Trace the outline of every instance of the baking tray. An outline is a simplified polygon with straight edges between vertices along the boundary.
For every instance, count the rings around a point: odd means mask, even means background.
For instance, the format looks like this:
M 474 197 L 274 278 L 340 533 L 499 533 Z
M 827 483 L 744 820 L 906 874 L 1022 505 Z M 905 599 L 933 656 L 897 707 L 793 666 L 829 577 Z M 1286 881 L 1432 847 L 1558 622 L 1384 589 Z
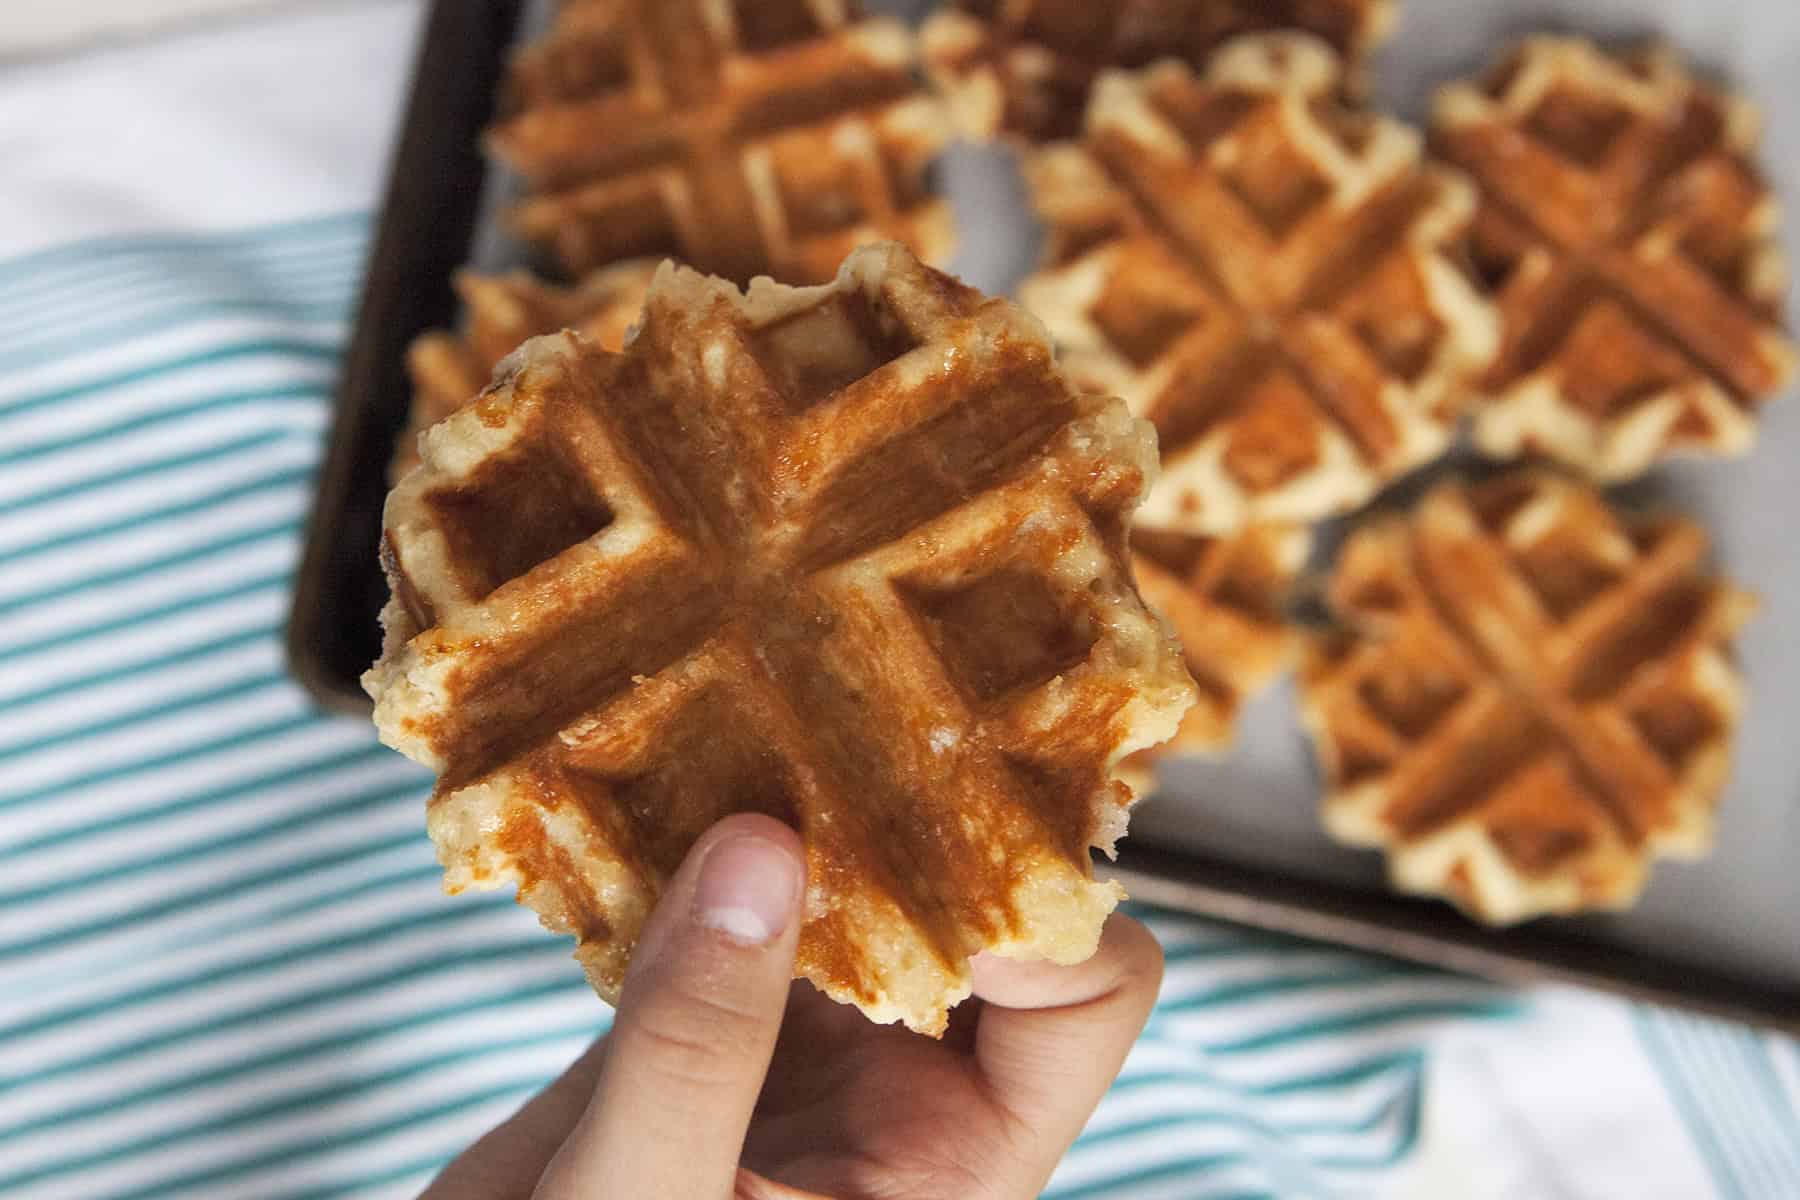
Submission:
M 1389 894 L 1378 855 L 1336 846 L 1321 833 L 1316 813 L 1319 782 L 1295 715 L 1291 683 L 1279 686 L 1249 705 L 1236 748 L 1218 761 L 1182 760 L 1164 768 L 1161 793 L 1139 806 L 1114 872 L 1138 899 L 1204 915 L 1512 982 L 1564 981 L 1800 1033 L 1800 753 L 1800 564 L 1784 516 L 1800 509 L 1800 406 L 1788 401 L 1769 408 L 1759 449 L 1742 462 L 1686 462 L 1663 469 L 1625 498 L 1680 506 L 1712 529 L 1722 569 L 1761 593 L 1765 609 L 1742 643 L 1752 697 L 1714 854 L 1698 864 L 1660 863 L 1641 903 L 1628 914 L 1542 920 L 1501 932 L 1474 926 L 1445 904 Z M 490 219 L 510 184 L 476 152 L 508 45 L 544 18 L 533 0 L 437 0 L 427 21 L 336 411 L 287 636 L 293 671 L 327 706 L 367 714 L 357 678 L 380 649 L 375 615 L 386 595 L 376 556 L 387 463 L 406 418 L 405 346 L 417 332 L 455 321 L 450 272 L 467 261 L 492 270 L 527 260 Z M 1786 0 L 1722 6 L 1710 0 L 1412 0 L 1376 67 L 1377 97 L 1386 108 L 1417 120 L 1435 83 L 1478 68 L 1512 36 L 1536 29 L 1573 29 L 1610 39 L 1659 33 L 1754 97 L 1773 118 L 1763 157 L 1786 202 L 1800 193 L 1800 6 Z M 1031 268 L 1039 245 L 1014 164 L 1004 150 L 957 146 L 939 167 L 938 181 L 957 209 L 965 248 L 951 267 L 984 290 L 1007 291 Z M 915 18 L 924 4 L 874 5 Z

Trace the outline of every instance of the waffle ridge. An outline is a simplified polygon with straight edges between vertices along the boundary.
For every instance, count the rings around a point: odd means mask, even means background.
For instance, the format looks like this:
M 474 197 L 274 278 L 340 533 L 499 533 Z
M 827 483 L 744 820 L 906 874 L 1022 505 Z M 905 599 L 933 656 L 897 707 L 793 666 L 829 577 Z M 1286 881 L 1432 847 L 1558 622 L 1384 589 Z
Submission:
M 1504 321 L 1504 347 L 1478 388 L 1475 442 L 1491 458 L 1547 457 L 1607 483 L 1637 476 L 1670 452 L 1741 453 L 1753 443 L 1759 407 L 1793 380 L 1797 352 L 1781 318 L 1788 271 L 1774 238 L 1778 217 L 1774 196 L 1753 163 L 1759 120 L 1750 105 L 1695 78 L 1668 50 L 1656 47 L 1610 52 L 1578 38 L 1533 36 L 1480 81 L 1449 85 L 1436 102 L 1435 143 L 1441 155 L 1471 173 L 1483 192 L 1472 244 Z
M 566 327 L 576 329 L 606 349 L 618 350 L 641 309 L 657 264 L 649 260 L 630 260 L 596 270 L 574 286 L 557 285 L 520 270 L 494 276 L 462 269 L 453 280 L 463 305 L 462 328 L 457 334 L 435 329 L 415 338 L 407 353 L 407 369 L 413 390 L 408 429 L 401 435 L 389 473 L 393 483 L 418 464 L 417 433 L 474 399 L 485 388 L 497 364 L 528 338 Z
M 1035 202 L 1050 231 L 1049 265 L 1020 287 L 1022 301 L 1045 320 L 1078 382 L 1123 398 L 1160 429 L 1164 474 L 1142 513 L 1144 524 L 1202 534 L 1228 533 L 1253 522 L 1304 523 L 1355 508 L 1388 481 L 1442 453 L 1450 441 L 1466 376 L 1486 364 L 1498 340 L 1492 312 L 1461 268 L 1454 246 L 1474 211 L 1474 191 L 1459 174 L 1423 163 L 1418 136 L 1396 123 L 1348 109 L 1333 100 L 1341 64 L 1329 47 L 1302 34 L 1239 38 L 1213 58 L 1204 77 L 1172 61 L 1136 73 L 1108 72 L 1096 83 L 1082 143 L 1044 149 L 1026 163 Z
M 916 49 L 911 32 L 894 20 L 863 18 L 844 0 L 598 0 L 565 8 L 545 38 L 522 49 L 510 65 L 504 114 L 488 135 L 489 148 L 527 180 L 532 191 L 509 212 L 510 223 L 520 235 L 551 248 L 572 275 L 630 256 L 673 257 L 741 283 L 764 273 L 793 284 L 828 281 L 849 249 L 873 241 L 899 239 L 929 261 L 946 259 L 954 241 L 949 207 L 925 186 L 925 171 L 950 134 L 941 106 L 913 78 Z
M 965 136 L 984 140 L 1002 134 L 1031 144 L 1078 137 L 1089 92 L 1097 75 L 1109 68 L 1139 68 L 1163 58 L 1175 58 L 1201 71 L 1218 48 L 1240 35 L 1294 30 L 1318 36 L 1354 64 L 1388 32 L 1395 8 L 1393 0 L 1127 0 L 1107 5 L 1075 0 L 965 0 L 934 12 L 921 33 L 925 65 L 948 97 L 952 113 Z
M 1312 539 L 1306 528 L 1254 524 L 1227 536 L 1207 537 L 1139 527 L 1133 534 L 1133 569 L 1143 598 L 1175 628 L 1188 669 L 1196 681 L 1199 699 L 1171 740 L 1138 753 L 1129 765 L 1141 772 L 1156 760 L 1174 753 L 1211 754 L 1230 746 L 1242 706 L 1290 668 L 1303 642 L 1285 607 L 1308 558 Z
M 1730 643 L 1755 606 L 1748 594 L 1705 573 L 1706 537 L 1683 518 L 1624 517 L 1579 482 L 1541 472 L 1517 472 L 1470 485 L 1449 482 L 1434 489 L 1413 514 L 1370 521 L 1350 537 L 1329 585 L 1329 601 L 1342 626 L 1315 644 L 1302 671 L 1302 709 L 1326 778 L 1325 827 L 1341 841 L 1386 849 L 1391 878 L 1401 890 L 1445 895 L 1474 918 L 1501 925 L 1544 914 L 1627 907 L 1642 891 L 1652 858 L 1701 855 L 1708 846 L 1744 696 Z
M 856 252 L 831 286 L 792 290 L 761 279 L 745 293 L 670 263 L 658 275 L 640 326 L 619 355 L 568 332 L 532 340 L 502 366 L 489 393 L 423 435 L 424 463 L 389 498 L 384 556 L 393 588 L 384 658 L 366 677 L 384 739 L 441 773 L 428 818 L 452 890 L 512 883 L 551 929 L 576 935 L 578 957 L 602 996 L 615 997 L 637 931 L 662 882 L 701 831 L 729 811 L 762 810 L 796 825 L 807 846 L 810 884 L 797 971 L 875 1018 L 935 1033 L 968 987 L 967 957 L 979 949 L 1072 962 L 1091 953 L 1118 887 L 1094 880 L 1088 854 L 1122 834 L 1129 793 L 1112 780 L 1118 759 L 1173 732 L 1193 693 L 1171 636 L 1137 598 L 1125 554 L 1129 515 L 1155 469 L 1154 438 L 1117 403 L 1073 391 L 1059 375 L 1040 327 L 1013 305 L 985 299 L 891 245 Z

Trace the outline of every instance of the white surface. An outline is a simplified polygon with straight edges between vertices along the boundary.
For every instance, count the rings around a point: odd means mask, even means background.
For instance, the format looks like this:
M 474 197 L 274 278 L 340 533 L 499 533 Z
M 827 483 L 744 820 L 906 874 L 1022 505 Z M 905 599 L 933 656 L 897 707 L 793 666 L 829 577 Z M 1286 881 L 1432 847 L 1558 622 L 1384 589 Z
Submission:
M 365 0 L 355 5 L 307 4 L 274 26 L 264 19 L 223 22 L 203 39 L 184 35 L 99 47 L 79 55 L 79 69 L 67 69 L 62 58 L 29 59 L 0 68 L 0 109 L 9 117 L 0 131 L 0 156 L 9 185 L 0 187 L 0 256 L 86 237 L 154 230 L 213 230 L 369 205 L 380 192 L 398 92 L 408 77 L 420 6 L 407 0 Z M 171 159 L 170 137 L 205 151 Z M 46 207 L 39 188 L 53 190 L 60 202 Z M 20 0 L 2 0 L 8 13 L 28 7 Z M 14 180 L 31 180 L 33 188 L 11 186 Z
M 263 8 L 296 0 L 64 0 L 54 3 L 14 0 L 0 12 L 0 54 L 50 51 L 99 38 L 140 35 L 174 22 L 214 17 L 245 9 Z

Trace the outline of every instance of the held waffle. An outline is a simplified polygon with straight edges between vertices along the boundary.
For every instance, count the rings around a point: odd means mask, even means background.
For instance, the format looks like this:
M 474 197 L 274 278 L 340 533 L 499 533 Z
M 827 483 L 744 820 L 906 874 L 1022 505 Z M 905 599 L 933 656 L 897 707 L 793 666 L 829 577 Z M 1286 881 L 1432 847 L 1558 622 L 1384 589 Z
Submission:
M 1442 453 L 1451 438 L 1461 385 L 1491 357 L 1497 338 L 1494 317 L 1450 252 L 1474 211 L 1474 190 L 1456 173 L 1421 164 L 1419 139 L 1403 126 L 1334 103 L 1339 60 L 1325 44 L 1300 34 L 1241 38 L 1215 55 L 1204 77 L 1177 63 L 1102 75 L 1095 88 L 1082 143 L 1044 149 L 1026 163 L 1035 201 L 1049 228 L 1051 265 L 1021 286 L 1021 300 L 1050 327 L 1077 382 L 1123 398 L 1160 430 L 1164 473 L 1141 515 L 1145 524 L 1202 534 L 1228 533 L 1252 522 L 1304 523 L 1352 509 L 1398 475 Z
M 1542 474 L 1519 473 L 1471 486 L 1441 485 L 1409 516 L 1374 520 L 1351 536 L 1328 588 L 1343 630 L 1320 644 L 1302 672 L 1303 710 L 1326 778 L 1325 825 L 1341 841 L 1386 848 L 1392 881 L 1404 891 L 1443 894 L 1476 919 L 1500 925 L 1542 914 L 1629 907 L 1657 855 L 1695 856 L 1707 850 L 1744 697 L 1730 643 L 1755 606 L 1747 595 L 1705 573 L 1706 537 L 1686 519 L 1624 519 L 1584 486 Z
M 984 140 L 1002 133 L 1033 143 L 1078 137 L 1092 82 L 1107 67 L 1136 68 L 1173 57 L 1201 70 L 1217 47 L 1240 35 L 1283 30 L 1301 31 L 1318 36 L 1354 64 L 1388 32 L 1395 8 L 1391 0 L 1125 0 L 1119 3 L 1093 3 L 1089 0 L 963 0 L 931 16 L 921 34 L 925 65 L 947 97 L 952 116 L 966 136 Z
M 1447 87 L 1436 104 L 1436 141 L 1444 156 L 1474 174 L 1483 192 L 1473 251 L 1496 296 L 1505 329 L 1503 349 L 1480 387 L 1475 429 L 1478 448 L 1495 458 L 1544 455 L 1608 482 L 1636 476 L 1672 450 L 1732 455 L 1752 445 L 1759 407 L 1794 377 L 1795 346 L 1783 332 L 1780 309 L 1788 275 L 1774 240 L 1777 204 L 1750 159 L 1758 137 L 1758 117 L 1746 103 L 1699 83 L 1664 49 L 1612 55 L 1576 38 L 1529 38 L 1481 82 Z
M 507 115 L 489 134 L 489 147 L 527 180 L 532 193 L 511 211 L 510 222 L 522 237 L 550 246 L 573 275 L 622 258 L 671 256 L 741 283 L 763 273 L 794 284 L 828 281 L 849 249 L 868 242 L 896 238 L 931 262 L 947 258 L 954 240 L 949 206 L 926 189 L 926 170 L 949 136 L 941 106 L 914 80 L 915 48 L 911 33 L 892 20 L 861 20 L 840 0 L 610 0 L 566 7 L 547 36 L 517 53 L 506 88 Z
M 658 273 L 638 329 L 620 355 L 569 332 L 531 340 L 502 365 L 489 392 L 422 435 L 423 464 L 389 496 L 383 554 L 393 591 L 384 656 L 365 678 L 384 740 L 440 774 L 427 819 L 452 891 L 512 883 L 549 928 L 577 937 L 577 955 L 600 994 L 615 998 L 639 928 L 662 884 L 703 829 L 731 811 L 761 810 L 793 824 L 806 843 L 810 880 L 797 971 L 833 997 L 933 1034 L 969 987 L 967 957 L 980 950 L 1074 962 L 1090 954 L 1120 889 L 1093 879 L 1088 853 L 1123 834 L 1130 793 L 1113 779 L 1120 758 L 1172 735 L 1195 694 L 1171 635 L 1138 598 L 1127 562 L 1128 519 L 1156 470 L 1153 432 L 1116 401 L 1076 392 L 1059 373 L 1041 327 L 1018 307 L 982 296 L 889 244 L 852 254 L 833 285 L 800 290 L 758 279 L 746 292 L 669 263 Z
M 566 287 L 542 281 L 521 270 L 504 275 L 485 275 L 466 270 L 458 273 L 454 284 L 464 306 L 462 334 L 433 331 L 416 337 L 407 354 L 407 366 L 413 389 L 409 429 L 399 439 L 389 478 L 394 483 L 418 463 L 417 433 L 472 400 L 485 388 L 497 363 L 530 337 L 568 327 L 581 332 L 607 350 L 617 350 L 640 313 L 657 263 L 650 260 L 631 260 L 592 272 L 578 286 Z

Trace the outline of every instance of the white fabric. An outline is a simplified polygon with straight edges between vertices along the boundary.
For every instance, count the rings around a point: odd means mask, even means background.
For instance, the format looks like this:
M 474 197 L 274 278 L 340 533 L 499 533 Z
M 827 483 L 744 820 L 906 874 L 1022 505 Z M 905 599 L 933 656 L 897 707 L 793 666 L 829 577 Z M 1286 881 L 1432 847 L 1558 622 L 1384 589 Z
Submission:
M 60 0 L 53 4 L 15 3 L 0 11 L 0 53 L 41 52 L 49 48 L 71 46 L 109 37 L 140 35 L 172 23 L 274 4 L 280 0 Z

